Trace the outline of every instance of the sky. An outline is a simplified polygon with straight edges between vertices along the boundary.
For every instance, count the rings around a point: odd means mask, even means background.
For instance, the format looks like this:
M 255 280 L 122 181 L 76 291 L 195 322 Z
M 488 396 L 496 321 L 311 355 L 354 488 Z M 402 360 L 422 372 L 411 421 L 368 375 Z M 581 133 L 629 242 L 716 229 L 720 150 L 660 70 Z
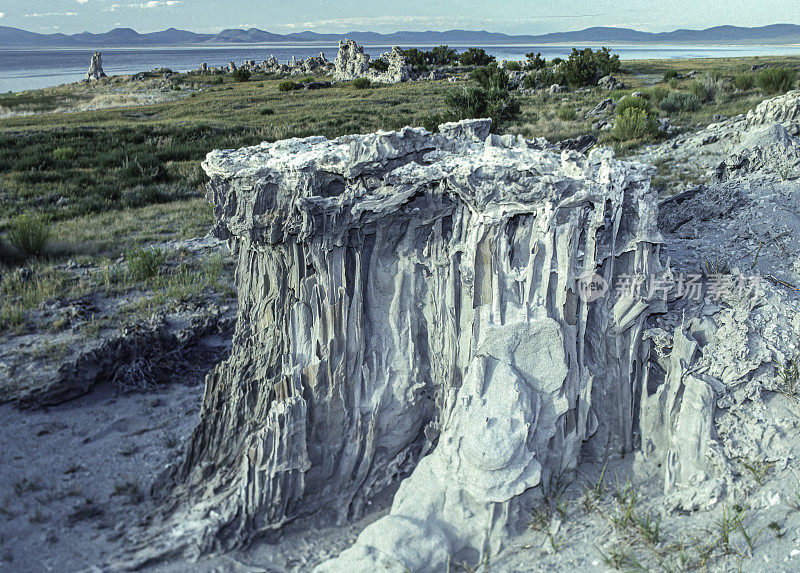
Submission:
M 0 24 L 42 33 L 104 32 L 116 27 L 129 27 L 141 32 L 152 32 L 172 27 L 211 34 L 226 28 L 257 28 L 277 33 L 285 33 L 308 30 L 331 33 L 367 30 L 386 33 L 401 30 L 445 30 L 454 29 L 485 30 L 515 34 L 532 34 L 583 29 L 592 26 L 616 26 L 654 32 L 686 28 L 700 29 L 718 25 L 758 26 L 776 23 L 800 23 L 800 2 L 796 0 L 655 0 L 539 0 L 532 1 L 464 0 L 338 0 L 332 1 L 306 0 L 0 0 Z

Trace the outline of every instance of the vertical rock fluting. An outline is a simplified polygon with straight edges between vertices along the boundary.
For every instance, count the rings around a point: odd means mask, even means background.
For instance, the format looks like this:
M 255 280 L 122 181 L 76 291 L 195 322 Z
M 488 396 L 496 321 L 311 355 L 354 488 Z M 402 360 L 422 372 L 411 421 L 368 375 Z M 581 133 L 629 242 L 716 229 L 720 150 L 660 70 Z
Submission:
M 581 459 L 599 459 L 635 448 L 640 377 L 639 346 L 644 320 L 662 304 L 612 289 L 593 303 L 581 296 L 581 277 L 595 273 L 610 285 L 660 273 L 654 192 L 649 188 L 650 167 L 616 161 L 608 151 L 554 154 L 535 149 L 523 138 L 489 135 L 488 119 L 447 125 L 437 136 L 420 129 L 327 139 L 319 137 L 289 140 L 235 151 L 212 151 L 204 164 L 219 237 L 228 239 L 238 259 L 239 318 L 232 355 L 209 376 L 201 418 L 177 477 L 191 501 L 178 535 L 193 535 L 201 551 L 229 548 L 305 514 L 340 522 L 361 514 L 370 498 L 404 477 L 390 514 L 366 529 L 355 546 L 323 570 L 370 569 L 376 563 L 419 571 L 435 569 L 449 557 L 496 547 L 513 499 L 525 490 L 572 471 Z

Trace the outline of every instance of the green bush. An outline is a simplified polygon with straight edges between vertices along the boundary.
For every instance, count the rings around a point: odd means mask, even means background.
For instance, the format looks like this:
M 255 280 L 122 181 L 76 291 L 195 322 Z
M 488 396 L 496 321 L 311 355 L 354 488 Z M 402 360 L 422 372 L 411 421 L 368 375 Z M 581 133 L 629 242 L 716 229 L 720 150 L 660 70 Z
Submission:
M 670 93 L 660 102 L 660 108 L 664 111 L 670 113 L 682 111 L 688 111 L 690 112 L 697 111 L 701 108 L 702 104 L 700 100 L 696 95 L 685 92 L 675 91 Z
M 443 45 L 432 48 L 428 54 L 428 59 L 429 63 L 435 66 L 448 66 L 457 62 L 459 58 L 457 50 L 449 48 L 447 45 Z
M 663 80 L 664 82 L 668 82 L 672 79 L 676 79 L 678 75 L 678 74 L 677 70 L 668 70 L 664 72 L 663 76 Z
M 430 53 L 414 48 L 410 48 L 402 51 L 403 56 L 405 57 L 409 64 L 418 70 L 423 71 L 427 69 L 430 62 Z
M 296 90 L 300 86 L 295 82 L 289 80 L 281 82 L 278 86 L 278 90 L 281 92 L 287 92 Z
M 355 89 L 360 90 L 366 89 L 370 87 L 372 83 L 369 78 L 364 77 L 360 77 L 352 80 L 351 84 Z
M 534 70 L 545 69 L 547 66 L 546 61 L 541 55 L 541 53 L 535 53 L 531 52 L 531 53 L 526 54 L 527 62 L 528 67 Z
M 797 72 L 791 69 L 782 67 L 765 68 L 759 72 L 756 78 L 755 83 L 760 89 L 769 94 L 783 93 L 793 89 L 797 78 Z
M 672 78 L 668 80 L 668 85 L 673 89 L 677 89 L 679 86 L 679 82 L 677 78 Z
M 126 252 L 126 258 L 128 266 L 128 272 L 131 278 L 136 281 L 143 281 L 155 277 L 159 272 L 166 260 L 166 252 L 162 250 L 154 248 L 147 249 L 141 248 L 136 248 Z
M 495 61 L 495 57 L 487 54 L 484 49 L 472 47 L 460 54 L 459 59 L 460 64 L 466 66 L 486 66 Z
M 238 68 L 232 73 L 232 77 L 238 82 L 246 82 L 250 81 L 251 73 L 249 70 L 242 68 Z
M 67 161 L 75 159 L 77 155 L 77 153 L 75 149 L 71 147 L 60 147 L 53 150 L 53 155 L 54 159 L 61 161 Z
M 566 121 L 574 121 L 577 117 L 577 113 L 575 109 L 570 107 L 562 107 L 557 110 L 556 114 L 559 119 Z
M 520 62 L 516 61 L 508 61 L 505 66 L 505 69 L 509 71 L 521 71 L 522 69 L 522 65 Z
M 265 116 L 270 116 L 275 114 L 275 112 L 273 108 L 264 108 L 259 111 L 260 115 Z
M 618 55 L 612 55 L 608 48 L 604 47 L 594 52 L 590 47 L 580 50 L 573 48 L 568 60 L 561 67 L 564 77 L 571 86 L 578 87 L 592 85 L 597 75 L 605 76 L 619 71 L 621 65 Z
M 49 222 L 46 218 L 37 215 L 29 214 L 23 214 L 11 219 L 7 233 L 7 240 L 20 251 L 26 255 L 37 256 L 41 254 L 49 242 L 51 234 Z
M 212 85 L 220 85 L 224 83 L 224 79 L 220 76 L 215 76 L 208 82 Z
M 713 95 L 705 84 L 698 80 L 696 80 L 691 83 L 690 88 L 689 88 L 692 94 L 701 102 L 707 102 L 713 99 Z
M 452 119 L 459 120 L 463 119 L 489 117 L 492 119 L 492 130 L 496 132 L 507 122 L 517 119 L 521 112 L 520 104 L 511 94 L 508 87 L 509 80 L 505 71 L 498 68 L 496 62 L 487 66 L 476 69 L 470 75 L 470 80 L 478 84 L 449 92 L 445 96 L 445 104 Z
M 656 86 L 648 90 L 644 93 L 645 97 L 648 97 L 651 102 L 658 105 L 669 95 L 670 91 L 666 88 L 660 86 Z
M 385 60 L 381 59 L 376 59 L 370 61 L 369 65 L 370 69 L 373 69 L 379 72 L 383 73 L 387 72 L 389 67 L 389 63 Z
M 629 109 L 637 109 L 641 110 L 647 114 L 650 112 L 651 108 L 650 103 L 642 97 L 625 96 L 618 102 L 616 110 L 616 115 L 621 116 Z
M 755 76 L 750 73 L 741 73 L 734 77 L 733 83 L 736 88 L 740 90 L 745 91 L 753 88 L 755 81 Z
M 658 132 L 658 126 L 657 121 L 644 110 L 637 108 L 628 108 L 621 114 L 617 116 L 614 126 L 611 132 L 611 136 L 618 141 L 645 140 L 651 139 L 657 136 Z

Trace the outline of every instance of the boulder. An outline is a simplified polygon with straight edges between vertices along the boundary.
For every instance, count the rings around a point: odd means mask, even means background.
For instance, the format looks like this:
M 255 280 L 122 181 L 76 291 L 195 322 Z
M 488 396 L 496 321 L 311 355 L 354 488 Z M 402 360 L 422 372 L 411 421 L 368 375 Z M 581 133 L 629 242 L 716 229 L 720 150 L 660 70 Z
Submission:
M 107 77 L 103 69 L 101 52 L 94 52 L 91 59 L 89 69 L 84 79 L 86 82 L 95 81 Z
M 563 90 L 562 86 L 558 84 L 552 84 L 549 89 L 549 93 L 552 94 L 557 94 L 562 92 Z
M 614 77 L 609 75 L 601 78 L 597 81 L 597 85 L 603 89 L 608 90 L 620 89 L 622 84 Z

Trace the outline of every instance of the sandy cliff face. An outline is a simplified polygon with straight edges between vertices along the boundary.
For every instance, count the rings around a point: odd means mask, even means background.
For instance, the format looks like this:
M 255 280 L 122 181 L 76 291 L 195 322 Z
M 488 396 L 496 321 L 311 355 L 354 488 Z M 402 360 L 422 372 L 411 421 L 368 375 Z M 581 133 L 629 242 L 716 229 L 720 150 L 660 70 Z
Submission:
M 356 546 L 340 558 L 364 568 L 382 560 L 417 571 L 439 566 L 451 556 L 496 549 L 515 497 L 532 487 L 571 473 L 582 459 L 601 459 L 637 448 L 636 423 L 641 372 L 640 343 L 645 318 L 663 307 L 663 302 L 615 291 L 599 301 L 588 301 L 585 277 L 595 274 L 597 286 L 661 273 L 650 167 L 616 161 L 608 152 L 551 154 L 520 138 L 490 136 L 488 119 L 447 125 L 435 136 L 419 128 L 329 140 L 317 137 L 212 153 L 203 165 L 210 176 L 209 199 L 215 206 L 217 236 L 229 239 L 238 257 L 239 317 L 232 356 L 209 377 L 201 420 L 179 473 L 196 519 L 183 520 L 201 550 L 231 547 L 304 514 L 341 522 L 360 514 L 372 497 L 404 477 L 390 515 L 366 530 Z

